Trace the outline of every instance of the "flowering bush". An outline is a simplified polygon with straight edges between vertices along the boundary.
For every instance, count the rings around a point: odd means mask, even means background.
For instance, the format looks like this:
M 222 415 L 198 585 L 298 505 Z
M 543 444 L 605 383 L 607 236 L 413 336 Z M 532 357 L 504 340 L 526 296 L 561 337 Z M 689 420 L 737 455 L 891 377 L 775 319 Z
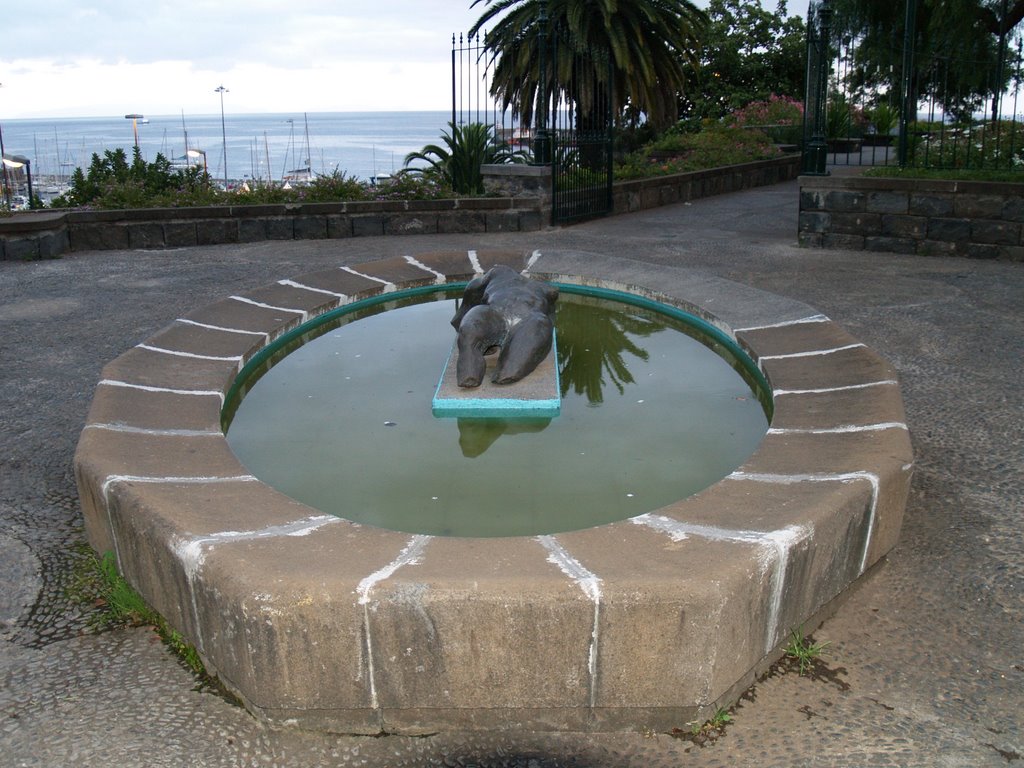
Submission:
M 783 126 L 802 125 L 804 106 L 802 102 L 787 96 L 780 96 L 773 93 L 768 100 L 751 102 L 731 115 L 733 125 L 742 127 Z
M 800 142 L 804 112 L 803 102 L 787 96 L 780 96 L 772 93 L 767 100 L 751 102 L 730 115 L 731 124 L 738 127 L 763 130 L 775 143 L 794 144 Z

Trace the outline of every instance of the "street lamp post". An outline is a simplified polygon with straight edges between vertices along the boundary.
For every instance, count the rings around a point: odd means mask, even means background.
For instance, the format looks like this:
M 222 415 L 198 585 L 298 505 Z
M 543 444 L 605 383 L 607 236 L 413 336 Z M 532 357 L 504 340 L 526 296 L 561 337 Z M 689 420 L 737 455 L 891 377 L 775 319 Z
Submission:
M 0 162 L 0 169 L 2 169 L 2 193 L 0 197 L 8 209 L 10 208 L 10 198 L 9 181 L 6 164 Z M 0 158 L 2 158 L 4 153 L 2 129 L 0 127 Z M 1 88 L 3 83 L 0 83 Z
M 144 115 L 132 113 L 125 115 L 125 119 L 130 119 L 132 123 L 134 141 L 134 145 L 137 150 L 139 146 L 138 129 L 138 120 L 144 118 Z
M 222 84 L 214 91 L 220 94 L 220 100 L 222 123 L 223 156 L 224 168 L 224 179 L 225 191 L 228 187 L 228 172 L 226 146 L 226 127 L 224 113 L 224 93 L 229 91 Z

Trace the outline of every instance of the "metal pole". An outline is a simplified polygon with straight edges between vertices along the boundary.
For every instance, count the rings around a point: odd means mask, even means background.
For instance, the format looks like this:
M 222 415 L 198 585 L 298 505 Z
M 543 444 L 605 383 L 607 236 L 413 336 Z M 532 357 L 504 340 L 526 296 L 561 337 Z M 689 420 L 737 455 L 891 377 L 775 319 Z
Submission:
M 453 32 L 452 39 L 452 52 L 451 56 L 452 76 L 452 109 L 451 124 L 453 132 L 456 124 L 456 38 Z
M 908 160 L 909 138 L 908 124 L 912 120 L 916 120 L 917 107 L 915 90 L 912 86 L 914 78 L 914 53 L 916 18 L 916 8 L 917 0 L 906 0 L 903 67 L 902 80 L 903 89 L 899 131 L 899 137 L 897 158 L 899 167 L 906 167 Z
M 31 162 L 26 158 L 25 166 L 26 170 L 28 201 L 28 206 L 30 210 L 35 207 L 34 203 L 31 170 Z
M 803 173 L 810 175 L 828 175 L 826 168 L 828 150 L 826 132 L 826 105 L 830 56 L 829 52 L 830 24 L 833 11 L 829 5 L 829 0 L 822 0 L 816 19 L 819 23 L 819 30 L 817 44 L 817 57 L 813 63 L 808 62 L 808 92 L 807 96 L 811 110 L 811 135 L 804 150 L 803 165 Z M 812 53 L 813 44 L 808 45 L 808 57 Z M 813 34 L 813 30 L 809 24 L 808 35 Z
M 1001 97 L 1003 86 L 1005 56 L 1006 58 L 1007 7 L 1007 0 L 1002 0 L 1001 7 L 1001 15 L 999 28 L 998 59 L 996 77 L 993 89 L 992 112 L 992 120 L 998 132 L 998 125 Z
M 220 94 L 220 100 L 222 123 L 223 156 L 224 168 L 224 180 L 225 190 L 228 190 L 228 172 L 226 146 L 226 128 L 224 110 L 224 93 L 229 91 L 222 84 L 214 90 Z
M 543 165 L 551 162 L 551 152 L 547 110 L 548 104 L 547 73 L 547 63 L 549 48 L 547 31 L 548 23 L 547 4 L 546 0 L 541 0 L 539 8 L 538 25 L 539 83 L 535 119 L 535 125 L 534 160 L 536 164 Z
M 6 165 L 2 161 L 4 153 L 3 139 L 2 132 L 2 128 L 0 128 L 0 168 L 2 168 L 2 185 L 3 183 L 2 198 L 5 205 L 10 210 L 10 190 L 9 179 Z M 3 83 L 0 83 L 1 88 Z

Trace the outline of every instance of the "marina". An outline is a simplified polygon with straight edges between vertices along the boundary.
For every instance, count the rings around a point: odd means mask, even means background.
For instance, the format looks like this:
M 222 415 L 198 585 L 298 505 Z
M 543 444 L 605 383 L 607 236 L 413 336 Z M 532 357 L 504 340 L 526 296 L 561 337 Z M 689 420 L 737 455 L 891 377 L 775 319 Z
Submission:
M 213 179 L 229 179 L 231 183 L 307 183 L 313 176 L 338 172 L 367 181 L 392 175 L 402 168 L 405 155 L 437 141 L 452 115 L 448 110 L 408 112 L 359 112 L 227 114 L 222 126 L 220 114 L 147 116 L 134 114 L 124 116 L 6 120 L 1 123 L 5 156 L 24 156 L 30 160 L 35 194 L 45 200 L 66 190 L 67 183 L 76 168 L 88 169 L 92 156 L 122 147 L 129 155 L 137 140 L 143 159 L 151 163 L 159 153 L 177 166 L 204 165 Z

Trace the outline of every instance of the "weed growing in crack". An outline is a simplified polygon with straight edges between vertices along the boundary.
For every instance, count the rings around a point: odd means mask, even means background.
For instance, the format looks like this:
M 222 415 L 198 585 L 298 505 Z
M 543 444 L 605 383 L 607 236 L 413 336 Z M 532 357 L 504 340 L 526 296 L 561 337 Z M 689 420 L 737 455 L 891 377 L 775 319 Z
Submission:
M 790 640 L 784 650 L 786 656 L 796 662 L 801 675 L 811 670 L 822 655 L 824 650 L 830 643 L 826 642 L 822 643 L 813 642 L 810 637 L 803 634 L 803 627 L 791 629 Z

